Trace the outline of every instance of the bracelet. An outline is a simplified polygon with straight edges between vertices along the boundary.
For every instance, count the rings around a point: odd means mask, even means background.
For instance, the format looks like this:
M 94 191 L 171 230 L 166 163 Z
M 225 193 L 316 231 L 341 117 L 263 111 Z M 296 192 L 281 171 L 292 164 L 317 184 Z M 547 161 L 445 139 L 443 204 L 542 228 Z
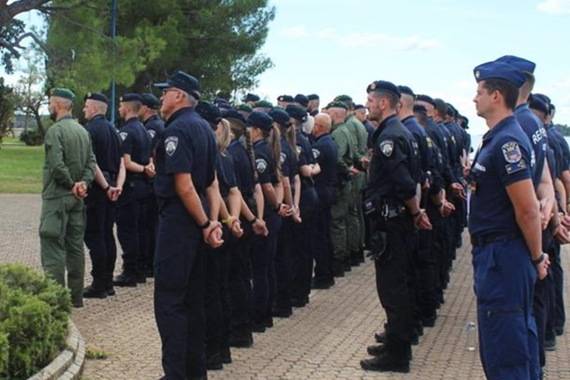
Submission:
M 108 192 L 111 187 L 109 184 L 105 189 L 105 190 L 103 191 Z
M 210 226 L 211 222 L 209 219 L 204 223 L 204 224 L 199 226 L 202 230 L 206 229 Z
M 252 225 L 256 223 L 258 219 L 257 217 L 254 217 L 254 219 L 250 221 L 247 222 Z
M 416 213 L 411 215 L 413 219 L 414 218 L 415 218 L 421 214 L 422 210 L 421 209 Z
M 233 218 L 231 215 L 227 217 L 221 220 L 221 221 L 223 224 L 227 224 L 230 223 L 233 219 Z
M 281 207 L 282 203 L 278 203 L 276 207 L 273 209 L 277 212 L 279 212 L 279 211 Z
M 539 258 L 535 260 L 531 260 L 534 265 L 536 266 L 540 264 L 545 260 L 546 256 L 544 253 L 541 253 L 540 257 Z

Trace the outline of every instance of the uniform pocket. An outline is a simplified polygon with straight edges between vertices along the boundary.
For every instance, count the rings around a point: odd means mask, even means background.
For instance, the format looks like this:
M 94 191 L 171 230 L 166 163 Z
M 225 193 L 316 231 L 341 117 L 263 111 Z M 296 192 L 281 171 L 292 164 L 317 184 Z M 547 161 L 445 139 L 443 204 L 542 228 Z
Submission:
M 533 333 L 527 323 L 527 319 L 520 308 L 486 311 L 481 318 L 482 323 L 481 330 L 485 362 L 490 368 L 497 367 L 506 367 L 515 366 L 527 363 L 530 359 L 529 354 L 529 334 Z
M 42 207 L 42 213 L 40 219 L 39 235 L 43 238 L 60 238 L 63 236 L 64 216 L 63 203 L 61 199 L 55 200 L 44 200 Z

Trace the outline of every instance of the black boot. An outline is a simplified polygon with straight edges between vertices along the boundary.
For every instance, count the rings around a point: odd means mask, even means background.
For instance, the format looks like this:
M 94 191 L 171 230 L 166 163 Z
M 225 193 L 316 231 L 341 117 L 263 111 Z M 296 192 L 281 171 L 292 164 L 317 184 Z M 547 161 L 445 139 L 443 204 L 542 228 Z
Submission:
M 114 278 L 113 283 L 114 286 L 125 287 L 136 287 L 137 285 L 137 279 L 135 275 L 130 274 L 126 272 L 124 272 Z
M 239 330 L 234 330 L 230 333 L 229 344 L 231 347 L 244 348 L 250 348 L 253 344 L 253 337 L 251 332 L 248 328 L 244 328 Z
M 381 351 L 378 356 L 368 359 L 363 360 L 360 362 L 362 369 L 381 372 L 400 372 L 407 373 L 410 369 L 410 365 L 411 348 L 410 343 L 397 338 L 391 334 L 387 334 L 388 341 L 381 350 L 380 348 L 372 351 Z
M 85 298 L 94 298 L 103 299 L 107 297 L 107 293 L 106 289 L 102 288 L 104 289 L 96 288 L 93 284 L 89 286 L 85 288 L 84 287 L 83 296 Z

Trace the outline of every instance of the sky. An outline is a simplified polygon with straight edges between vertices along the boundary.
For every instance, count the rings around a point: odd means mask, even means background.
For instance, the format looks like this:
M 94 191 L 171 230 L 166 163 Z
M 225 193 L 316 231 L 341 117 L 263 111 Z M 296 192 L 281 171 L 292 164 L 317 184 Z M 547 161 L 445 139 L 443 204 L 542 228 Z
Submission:
M 366 101 L 366 86 L 375 80 L 387 80 L 399 85 L 407 85 L 416 93 L 439 97 L 452 104 L 470 120 L 470 134 L 486 133 L 485 121 L 476 115 L 473 101 L 476 85 L 473 75 L 473 67 L 505 55 L 517 55 L 537 63 L 535 92 L 547 94 L 558 109 L 554 122 L 570 125 L 570 25 L 570 0 L 524 0 L 519 2 L 490 0 L 467 1 L 457 0 L 409 0 L 405 1 L 381 0 L 272 0 L 271 4 L 276 7 L 276 16 L 262 52 L 271 58 L 275 66 L 260 76 L 259 85 L 253 92 L 275 103 L 277 96 L 317 93 L 323 106 L 339 94 L 349 94 L 358 104 Z
M 270 0 L 270 4 L 276 8 L 276 16 L 270 27 L 268 38 L 261 52 L 272 59 L 274 66 L 259 77 L 259 86 L 251 91 L 275 103 L 278 95 L 319 94 L 323 106 L 339 94 L 348 94 L 358 103 L 366 103 L 366 86 L 375 80 L 387 80 L 399 85 L 407 85 L 417 93 L 441 98 L 452 104 L 470 120 L 470 134 L 483 134 L 487 129 L 484 120 L 476 115 L 473 101 L 476 85 L 473 75 L 473 67 L 505 55 L 517 55 L 537 63 L 535 92 L 547 94 L 558 108 L 554 122 L 570 125 L 570 25 L 570 0 L 530 0 L 514 1 L 480 0 L 476 1 L 458 0 Z M 34 17 L 25 15 L 21 18 L 29 22 Z M 6 81 L 13 84 L 16 79 L 11 75 Z

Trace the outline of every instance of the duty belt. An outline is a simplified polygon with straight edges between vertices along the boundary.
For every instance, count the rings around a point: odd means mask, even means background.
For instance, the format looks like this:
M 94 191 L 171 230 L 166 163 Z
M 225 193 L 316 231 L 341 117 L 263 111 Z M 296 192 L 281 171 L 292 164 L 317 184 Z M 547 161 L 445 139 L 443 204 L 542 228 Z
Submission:
M 521 234 L 517 232 L 512 232 L 508 233 L 503 233 L 489 234 L 482 236 L 471 236 L 471 242 L 472 246 L 482 246 L 496 242 L 507 241 L 515 239 L 521 237 Z

